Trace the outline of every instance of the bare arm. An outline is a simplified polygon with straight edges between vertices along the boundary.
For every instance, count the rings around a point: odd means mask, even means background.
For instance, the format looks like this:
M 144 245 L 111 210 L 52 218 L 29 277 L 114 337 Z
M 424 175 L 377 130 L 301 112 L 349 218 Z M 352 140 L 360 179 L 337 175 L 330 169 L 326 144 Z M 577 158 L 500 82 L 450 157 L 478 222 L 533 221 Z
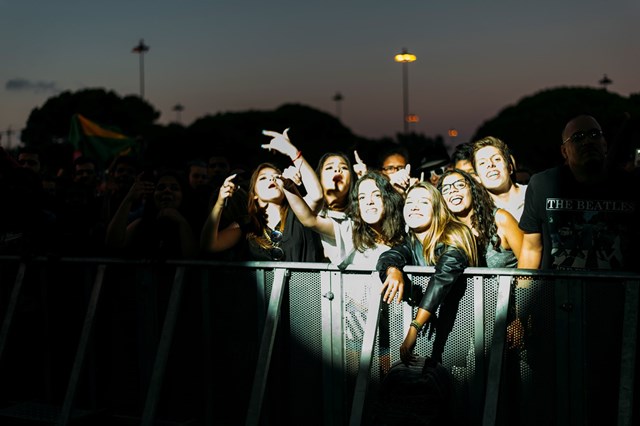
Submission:
M 333 223 L 331 219 L 317 215 L 300 195 L 292 181 L 285 178 L 276 179 L 276 182 L 282 189 L 291 209 L 303 226 L 310 228 L 321 234 L 326 235 L 330 237 L 335 238 Z
M 508 212 L 502 209 L 498 209 L 495 218 L 498 229 L 498 232 L 501 238 L 503 248 L 512 250 L 516 257 L 519 259 L 522 247 L 522 243 L 524 235 L 523 231 L 519 227 L 518 223 L 514 217 Z
M 417 328 L 413 325 L 410 326 L 403 342 L 400 348 L 400 356 L 403 363 L 409 365 L 414 358 L 413 351 L 416 345 L 418 334 L 418 328 L 422 329 L 429 320 L 432 313 L 422 308 L 418 308 L 415 319 L 411 324 L 416 324 Z
M 235 174 L 226 178 L 220 190 L 217 200 L 212 209 L 203 226 L 200 237 L 200 245 L 203 250 L 213 252 L 220 252 L 231 248 L 239 242 L 242 236 L 242 231 L 236 221 L 224 229 L 220 231 L 219 226 L 225 202 L 233 193 L 236 187 L 232 180 L 236 176 Z
M 319 180 L 314 170 L 301 153 L 290 141 L 287 134 L 289 129 L 285 129 L 285 131 L 281 134 L 277 132 L 265 130 L 262 134 L 273 137 L 269 144 L 262 145 L 262 148 L 269 149 L 273 149 L 285 155 L 289 156 L 293 164 L 300 174 L 302 183 L 305 187 L 306 193 L 304 200 L 314 212 L 318 211 L 321 205 L 323 197 L 323 191 Z
M 518 261 L 518 269 L 539 269 L 542 256 L 542 238 L 540 233 L 525 233 L 523 240 L 522 247 Z
M 128 226 L 128 217 L 134 203 L 143 197 L 150 195 L 153 191 L 154 186 L 152 182 L 146 181 L 140 179 L 142 175 L 139 175 L 134 183 L 114 214 L 107 228 L 105 238 L 105 243 L 107 247 L 119 249 L 124 247 L 129 243 L 131 231 L 134 227 Z

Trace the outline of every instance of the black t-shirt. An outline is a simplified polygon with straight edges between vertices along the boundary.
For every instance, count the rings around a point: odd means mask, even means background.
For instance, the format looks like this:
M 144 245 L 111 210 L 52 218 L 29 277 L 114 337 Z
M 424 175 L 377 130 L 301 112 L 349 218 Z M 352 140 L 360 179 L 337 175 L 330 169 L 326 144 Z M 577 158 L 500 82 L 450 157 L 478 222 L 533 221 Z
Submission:
M 279 246 L 284 251 L 284 257 L 276 260 L 292 262 L 322 262 L 324 257 L 323 251 L 319 234 L 311 229 L 305 227 L 297 218 L 293 212 L 289 212 L 285 220 L 285 225 L 283 230 L 282 240 Z M 269 249 L 262 248 L 258 244 L 251 240 L 249 243 L 248 249 L 251 260 L 260 261 L 270 261 L 274 260 Z M 276 229 L 280 229 L 279 225 Z
M 519 223 L 522 230 L 526 233 L 541 233 L 543 242 L 542 269 L 637 271 L 639 262 L 639 199 L 638 180 L 637 176 L 618 171 L 610 173 L 602 182 L 585 184 L 576 181 L 567 165 L 546 170 L 531 177 L 526 193 L 524 211 Z

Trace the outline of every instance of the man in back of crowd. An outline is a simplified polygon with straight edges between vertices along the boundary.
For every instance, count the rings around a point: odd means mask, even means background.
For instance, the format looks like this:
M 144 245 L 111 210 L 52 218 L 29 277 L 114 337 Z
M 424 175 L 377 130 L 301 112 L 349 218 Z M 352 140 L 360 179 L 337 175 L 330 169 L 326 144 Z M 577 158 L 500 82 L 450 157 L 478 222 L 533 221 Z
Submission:
M 526 268 L 594 270 L 638 270 L 638 203 L 637 178 L 621 170 L 606 168 L 607 143 L 599 123 L 592 116 L 582 115 L 570 120 L 562 134 L 561 152 L 566 163 L 532 176 L 527 191 L 525 206 L 520 225 L 525 233 L 519 267 Z
M 527 191 L 520 227 L 525 233 L 517 268 L 563 270 L 638 271 L 639 205 L 638 178 L 622 170 L 606 167 L 607 141 L 600 125 L 593 116 L 581 115 L 569 121 L 563 130 L 560 148 L 565 164 L 532 175 Z M 567 330 L 556 331 L 561 337 L 571 332 L 580 333 L 581 344 L 568 349 L 567 356 L 588 372 L 572 392 L 582 395 L 587 424 L 607 424 L 618 415 L 618 390 L 623 389 L 620 383 L 622 335 L 625 306 L 633 302 L 622 280 L 596 278 L 590 279 L 569 278 L 571 283 L 562 280 L 554 281 L 567 307 L 579 300 L 577 309 L 567 309 L 563 312 L 543 311 L 542 306 L 554 306 L 553 292 L 535 291 L 544 287 L 523 283 L 518 286 L 532 290 L 530 307 L 519 307 L 527 315 L 531 339 L 528 346 L 531 359 L 541 359 L 545 361 L 533 366 L 535 379 L 540 381 L 539 390 L 556 384 L 558 378 L 546 367 L 556 359 L 557 353 L 552 342 L 554 331 L 543 324 L 554 324 L 553 318 L 578 324 Z M 592 372 L 606 365 L 611 374 L 596 374 Z M 632 311 L 637 311 L 638 306 L 631 306 Z

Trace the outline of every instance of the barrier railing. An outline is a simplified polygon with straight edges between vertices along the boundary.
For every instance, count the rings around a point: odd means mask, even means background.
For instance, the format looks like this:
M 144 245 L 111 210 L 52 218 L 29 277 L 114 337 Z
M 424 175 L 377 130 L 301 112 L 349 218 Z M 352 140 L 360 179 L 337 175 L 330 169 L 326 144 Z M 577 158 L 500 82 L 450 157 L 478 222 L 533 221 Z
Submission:
M 381 304 L 377 272 L 350 267 L 342 271 L 333 265 L 272 262 L 229 263 L 202 261 L 145 262 L 114 259 L 25 259 L 8 256 L 0 258 L 0 312 L 4 318 L 0 332 L 0 417 L 32 420 L 41 415 L 60 425 L 103 417 L 139 419 L 139 424 L 150 425 L 162 418 L 196 418 L 201 424 L 279 424 L 306 420 L 316 425 L 373 424 L 386 403 L 377 398 L 387 371 L 399 361 L 399 348 L 416 309 L 406 304 Z M 419 338 L 415 353 L 438 358 L 452 375 L 451 424 L 582 424 L 604 416 L 620 425 L 632 424 L 637 406 L 636 381 L 639 275 L 616 273 L 588 273 L 470 268 L 465 271 L 465 285 L 438 310 L 435 336 Z M 407 267 L 407 271 L 416 289 L 425 289 L 434 268 Z M 591 376 L 604 364 L 616 371 L 603 380 Z M 27 374 L 31 385 L 21 387 Z

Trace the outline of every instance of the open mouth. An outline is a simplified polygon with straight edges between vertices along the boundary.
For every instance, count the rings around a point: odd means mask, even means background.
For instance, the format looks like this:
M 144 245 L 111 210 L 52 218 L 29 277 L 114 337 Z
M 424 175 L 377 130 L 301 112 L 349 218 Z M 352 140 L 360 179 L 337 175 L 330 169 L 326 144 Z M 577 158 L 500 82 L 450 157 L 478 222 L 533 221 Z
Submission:
M 455 197 L 450 198 L 449 203 L 453 205 L 460 205 L 463 201 L 463 197 L 459 196 L 455 196 Z
M 491 179 L 499 177 L 500 173 L 496 171 L 493 171 L 486 174 L 487 178 Z

